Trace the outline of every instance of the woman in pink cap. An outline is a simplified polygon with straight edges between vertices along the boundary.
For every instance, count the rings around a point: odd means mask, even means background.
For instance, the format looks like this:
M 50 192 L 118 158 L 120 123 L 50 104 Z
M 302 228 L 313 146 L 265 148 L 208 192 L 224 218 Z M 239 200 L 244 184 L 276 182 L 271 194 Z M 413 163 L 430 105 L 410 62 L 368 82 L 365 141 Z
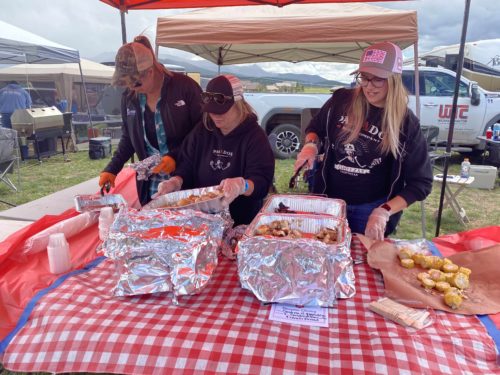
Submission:
M 314 173 L 313 192 L 326 194 L 330 197 L 346 200 L 347 205 L 347 218 L 352 232 L 363 233 L 372 239 L 381 240 L 395 230 L 404 209 L 416 201 L 424 200 L 431 191 L 433 177 L 425 140 L 420 129 L 419 120 L 408 107 L 408 95 L 402 82 L 402 53 L 399 47 L 389 41 L 369 46 L 363 53 L 356 74 L 357 87 L 350 89 L 342 89 L 335 91 L 306 129 L 305 144 L 298 156 L 295 165 L 295 171 L 306 163 L 311 169 L 321 147 L 324 153 L 321 165 Z
M 256 115 L 250 105 L 245 101 L 241 81 L 233 75 L 221 75 L 212 79 L 207 85 L 206 91 L 201 94 L 203 120 L 184 141 L 177 166 L 173 178 L 160 184 L 154 199 L 160 195 L 183 189 L 220 185 L 224 193 L 223 203 L 229 206 L 229 210 L 235 225 L 249 224 L 263 205 L 263 200 L 269 192 L 274 177 L 274 156 L 265 132 L 258 124 Z

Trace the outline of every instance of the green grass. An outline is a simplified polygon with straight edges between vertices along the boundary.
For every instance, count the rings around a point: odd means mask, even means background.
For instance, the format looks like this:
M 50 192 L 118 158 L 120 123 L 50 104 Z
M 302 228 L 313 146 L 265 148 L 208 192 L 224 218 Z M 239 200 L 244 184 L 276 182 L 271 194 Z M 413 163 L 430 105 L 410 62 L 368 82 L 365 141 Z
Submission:
M 20 171 L 21 179 L 21 190 L 17 193 L 12 191 L 4 183 L 0 184 L 0 200 L 15 205 L 19 205 L 74 185 L 97 176 L 110 159 L 91 160 L 88 156 L 88 151 L 81 151 L 76 153 L 68 153 L 69 161 L 65 161 L 62 155 L 58 155 L 45 159 L 40 163 L 34 160 L 22 163 Z M 443 211 L 440 234 L 453 233 L 500 223 L 500 190 L 497 178 L 497 187 L 493 190 L 472 189 L 468 188 L 462 191 L 458 199 L 465 209 L 470 220 L 469 224 L 465 227 L 458 222 L 449 208 Z M 422 237 L 420 203 L 416 202 L 405 211 L 396 235 L 394 237 L 410 239 Z M 293 172 L 294 159 L 277 160 L 275 178 L 277 191 L 281 193 L 289 193 L 288 184 Z M 433 214 L 438 209 L 440 190 L 440 185 L 435 183 L 431 195 L 425 200 L 425 206 L 428 238 L 434 237 L 436 221 Z M 460 155 L 451 157 L 450 174 L 459 174 Z M 0 211 L 12 207 L 0 201 Z M 302 182 L 299 192 L 306 193 L 306 188 Z M 9 175 L 15 180 L 15 175 Z

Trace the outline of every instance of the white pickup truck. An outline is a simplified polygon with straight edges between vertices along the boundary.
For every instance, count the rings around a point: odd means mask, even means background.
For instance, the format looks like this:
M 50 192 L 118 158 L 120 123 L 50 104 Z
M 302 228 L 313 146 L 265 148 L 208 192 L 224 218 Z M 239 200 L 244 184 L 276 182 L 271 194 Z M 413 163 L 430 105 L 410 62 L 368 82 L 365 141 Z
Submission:
M 320 108 L 330 96 L 329 94 L 296 94 L 246 93 L 245 97 L 256 111 L 261 125 L 268 135 L 276 158 L 294 157 L 301 147 L 301 122 L 304 109 Z M 453 141 L 453 146 L 455 150 L 466 153 L 478 154 L 483 151 L 484 145 L 476 137 L 485 134 L 487 128 L 500 121 L 500 93 L 489 92 L 463 77 L 460 82 L 458 105 L 456 116 Z M 437 142 L 443 145 L 447 142 L 449 124 L 455 83 L 455 72 L 446 69 L 434 67 L 419 67 L 420 85 L 420 118 L 421 126 L 438 126 L 440 130 Z M 405 67 L 403 74 L 403 81 L 410 94 L 409 106 L 416 114 L 415 85 L 414 69 Z

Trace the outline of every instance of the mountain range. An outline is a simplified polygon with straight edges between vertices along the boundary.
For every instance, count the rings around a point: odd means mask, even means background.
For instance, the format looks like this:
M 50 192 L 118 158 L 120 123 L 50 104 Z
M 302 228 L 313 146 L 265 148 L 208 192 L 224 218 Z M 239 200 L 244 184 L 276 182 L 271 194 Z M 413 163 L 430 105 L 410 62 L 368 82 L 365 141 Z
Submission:
M 256 64 L 245 64 L 243 65 L 224 65 L 220 67 L 220 74 L 232 74 L 243 80 L 249 80 L 258 82 L 264 84 L 271 84 L 284 81 L 294 81 L 305 86 L 317 86 L 330 88 L 334 86 L 345 85 L 345 83 L 339 81 L 326 79 L 318 75 L 291 73 L 278 73 L 266 71 Z M 184 68 L 186 72 L 199 72 L 202 78 L 202 86 L 206 85 L 209 79 L 219 74 L 219 67 L 214 63 L 204 60 L 194 60 L 184 57 L 171 54 L 167 57 L 160 57 L 160 61 L 164 64 L 169 65 L 175 65 Z M 110 53 L 103 53 L 92 59 L 107 64 L 114 61 L 114 54 Z

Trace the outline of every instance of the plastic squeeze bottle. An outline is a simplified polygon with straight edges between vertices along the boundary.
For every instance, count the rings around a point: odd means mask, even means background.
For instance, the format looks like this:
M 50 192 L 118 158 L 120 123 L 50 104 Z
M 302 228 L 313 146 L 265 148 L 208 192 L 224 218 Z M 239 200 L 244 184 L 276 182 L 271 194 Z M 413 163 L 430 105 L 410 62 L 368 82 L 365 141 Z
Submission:
M 468 158 L 464 158 L 464 160 L 461 164 L 461 171 L 460 176 L 463 178 L 469 178 L 470 174 L 470 169 L 471 163 L 470 163 Z

